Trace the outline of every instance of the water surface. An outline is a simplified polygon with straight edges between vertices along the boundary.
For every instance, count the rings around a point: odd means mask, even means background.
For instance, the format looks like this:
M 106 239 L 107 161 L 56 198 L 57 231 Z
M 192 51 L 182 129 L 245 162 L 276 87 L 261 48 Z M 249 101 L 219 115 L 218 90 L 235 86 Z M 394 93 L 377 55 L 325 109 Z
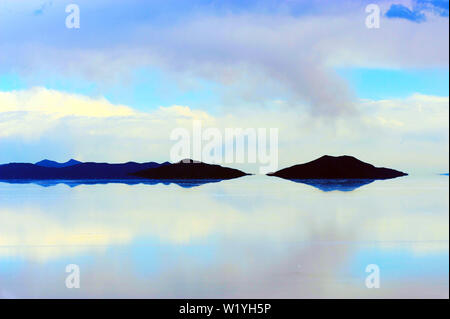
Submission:
M 174 183 L 136 184 L 109 183 L 105 184 L 35 183 L 17 184 L 0 182 L 0 297 L 5 298 L 94 298 L 98 297 L 147 298 L 449 298 L 449 177 L 437 175 L 424 178 L 410 176 L 389 180 L 364 182 L 339 189 L 339 183 L 328 185 L 290 181 L 273 177 L 255 176 L 186 187 Z M 78 264 L 81 271 L 81 289 L 67 289 L 65 284 L 67 264 Z M 366 268 L 371 263 L 380 267 L 380 289 L 368 289 L 365 284 Z

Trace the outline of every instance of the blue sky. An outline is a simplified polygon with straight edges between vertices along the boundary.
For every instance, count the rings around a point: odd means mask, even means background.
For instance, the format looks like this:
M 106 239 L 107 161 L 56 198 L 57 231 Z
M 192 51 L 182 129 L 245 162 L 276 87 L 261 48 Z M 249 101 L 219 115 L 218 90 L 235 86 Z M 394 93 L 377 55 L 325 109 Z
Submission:
M 386 13 L 386 17 L 391 18 L 396 18 L 409 20 L 414 22 L 419 23 L 423 22 L 427 20 L 426 13 L 431 12 L 439 15 L 445 17 L 449 17 L 449 2 L 445 0 L 416 0 L 418 1 L 413 1 L 411 7 L 408 7 L 402 4 L 395 3 L 391 5 L 389 9 Z
M 327 153 L 350 153 L 368 160 L 374 158 L 386 166 L 401 163 L 403 154 L 415 159 L 410 168 L 423 169 L 430 164 L 448 171 L 448 122 L 441 119 L 448 114 L 448 1 L 414 0 L 376 1 L 381 11 L 380 29 L 367 29 L 365 6 L 374 1 L 210 1 L 142 1 L 112 2 L 104 0 L 75 2 L 80 6 L 80 29 L 66 29 L 64 22 L 66 1 L 29 0 L 21 2 L 5 0 L 0 6 L 0 161 L 32 161 L 47 157 L 63 160 L 73 157 L 88 160 L 166 160 L 168 156 L 167 140 L 171 130 L 188 118 L 202 117 L 219 128 L 245 126 L 279 127 L 280 131 L 280 162 L 287 165 Z M 435 159 L 429 163 L 417 149 L 427 150 Z M 376 149 L 383 145 L 393 149 L 379 156 Z M 293 150 L 293 145 L 301 145 L 305 151 L 300 155 Z M 394 141 L 404 143 L 400 153 Z M 127 144 L 126 152 L 119 149 Z
M 119 84 L 108 87 L 101 87 L 96 83 L 77 78 L 66 78 L 55 76 L 51 77 L 43 75 L 25 79 L 14 73 L 0 75 L 0 91 L 24 90 L 31 86 L 40 85 L 50 89 L 78 93 L 92 96 L 102 94 L 113 103 L 131 105 L 140 110 L 151 110 L 163 105 L 175 104 L 180 105 L 194 105 L 211 108 L 220 103 L 219 88 L 215 82 L 198 79 L 193 87 L 183 87 L 174 82 L 159 70 L 144 69 L 134 72 L 132 82 L 125 85 Z M 449 72 L 447 68 L 412 69 L 401 70 L 393 69 L 342 68 L 337 70 L 338 74 L 347 81 L 349 85 L 361 99 L 372 99 L 376 100 L 392 98 L 405 98 L 415 93 L 419 93 L 428 95 L 449 96 Z
M 170 77 L 165 76 L 160 70 L 145 68 L 133 72 L 132 76 L 132 81 L 127 83 L 116 83 L 112 85 L 105 86 L 99 83 L 76 77 L 62 77 L 58 75 L 48 76 L 47 74 L 35 75 L 24 78 L 16 73 L 4 74 L 0 75 L 0 91 L 22 90 L 27 89 L 33 86 L 43 86 L 49 89 L 68 92 L 74 92 L 89 96 L 95 96 L 102 95 L 114 104 L 125 104 L 130 105 L 139 110 L 146 111 L 158 108 L 160 106 L 175 104 L 180 105 L 196 105 L 200 107 L 207 107 L 211 108 L 218 103 L 218 98 L 215 92 L 217 86 L 216 83 L 210 81 L 196 80 L 195 84 L 189 87 L 184 87 L 172 82 Z
M 414 69 L 399 70 L 393 69 L 344 69 L 338 70 L 338 73 L 348 81 L 351 87 L 353 87 L 359 97 L 365 99 L 375 99 L 404 98 L 418 92 L 428 95 L 448 96 L 449 92 L 449 74 L 448 69 L 444 68 Z

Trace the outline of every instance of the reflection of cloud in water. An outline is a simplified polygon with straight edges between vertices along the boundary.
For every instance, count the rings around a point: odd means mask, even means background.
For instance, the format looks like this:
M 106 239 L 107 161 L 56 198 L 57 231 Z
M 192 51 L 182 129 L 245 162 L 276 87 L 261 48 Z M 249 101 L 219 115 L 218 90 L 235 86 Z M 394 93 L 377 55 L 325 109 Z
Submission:
M 29 265 L 42 265 L 15 269 L 18 279 L 45 278 L 49 291 L 35 285 L 33 289 L 49 296 L 68 296 L 69 292 L 60 288 L 57 275 L 60 263 L 79 263 L 83 271 L 84 296 L 99 297 L 212 297 L 324 297 L 355 296 L 377 297 L 421 295 L 417 285 L 404 289 L 405 282 L 389 285 L 393 290 L 368 291 L 360 279 L 361 275 L 348 272 L 357 250 L 366 245 L 370 245 L 395 257 L 400 250 L 412 260 L 436 254 L 448 254 L 448 183 L 434 184 L 435 188 L 421 187 L 422 183 L 405 179 L 375 183 L 356 192 L 318 192 L 307 186 L 301 187 L 285 180 L 257 176 L 209 184 L 197 189 L 181 188 L 176 185 L 135 186 L 126 184 L 86 185 L 70 188 L 59 185 L 46 190 L 33 184 L 22 185 L 0 184 L 0 264 L 18 259 Z M 0 285 L 18 295 L 29 296 L 30 291 L 17 291 L 17 284 L 0 273 Z M 428 289 L 437 295 L 446 293 L 436 289 L 430 277 L 418 278 L 429 283 L 430 288 L 420 281 L 420 289 Z M 409 265 L 398 261 L 407 274 Z
M 386 190 L 366 192 L 369 196 L 353 196 L 349 193 L 335 194 L 319 193 L 306 189 L 298 190 L 285 183 L 273 183 L 273 178 L 267 182 L 262 178 L 262 187 L 254 188 L 248 187 L 260 181 L 226 181 L 222 183 L 205 185 L 200 191 L 172 186 L 138 187 L 121 184 L 98 185 L 94 187 L 83 185 L 73 189 L 56 186 L 52 195 L 30 184 L 20 201 L 13 199 L 22 185 L 17 185 L 11 190 L 11 196 L 5 195 L 0 204 L 0 245 L 48 246 L 53 245 L 95 246 L 128 243 L 142 237 L 169 243 L 184 244 L 220 237 L 247 240 L 251 238 L 255 240 L 267 239 L 280 242 L 317 240 L 322 241 L 405 241 L 448 240 L 448 224 L 443 223 L 441 214 L 423 214 L 432 208 L 437 210 L 433 197 L 411 196 L 411 192 L 395 194 Z M 404 211 L 413 212 L 418 211 L 406 217 Z M 373 194 L 381 193 L 383 200 Z

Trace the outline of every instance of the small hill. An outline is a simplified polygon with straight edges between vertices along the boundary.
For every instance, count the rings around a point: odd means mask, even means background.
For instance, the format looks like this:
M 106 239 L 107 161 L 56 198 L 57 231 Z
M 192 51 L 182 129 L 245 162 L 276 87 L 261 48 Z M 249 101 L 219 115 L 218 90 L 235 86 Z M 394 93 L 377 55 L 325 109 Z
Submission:
M 359 160 L 357 158 L 350 156 L 337 156 L 337 157 L 326 155 L 307 163 L 292 166 L 266 175 L 275 176 L 287 179 L 388 179 L 408 175 L 406 173 L 392 169 L 386 168 L 379 168 Z
M 243 172 L 239 170 L 220 166 L 221 165 L 213 165 L 188 159 L 176 163 L 148 169 L 137 172 L 132 175 L 149 179 L 170 180 L 198 180 L 205 179 L 218 180 L 238 178 L 249 174 Z

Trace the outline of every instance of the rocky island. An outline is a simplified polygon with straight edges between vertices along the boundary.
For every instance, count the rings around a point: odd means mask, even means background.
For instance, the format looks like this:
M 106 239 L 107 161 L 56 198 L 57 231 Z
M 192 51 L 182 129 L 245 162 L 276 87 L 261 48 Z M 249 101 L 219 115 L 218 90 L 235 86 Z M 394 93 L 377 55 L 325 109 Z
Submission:
M 266 175 L 289 179 L 369 179 L 373 180 L 378 179 L 388 179 L 408 175 L 408 174 L 397 170 L 381 167 L 376 167 L 351 156 L 332 156 L 326 155 L 307 163 L 292 166 Z
M 0 180 L 66 180 L 70 181 L 85 180 L 135 180 L 140 179 L 163 180 L 220 180 L 236 178 L 241 176 L 250 175 L 239 170 L 195 161 L 189 159 L 176 163 L 172 164 L 168 162 L 160 163 L 152 162 L 142 163 L 130 162 L 118 164 L 87 162 L 79 162 L 74 160 L 64 163 L 58 163 L 53 161 L 45 160 L 34 164 L 30 163 L 12 163 L 0 165 Z
M 187 159 L 176 163 L 148 169 L 131 174 L 138 177 L 150 179 L 167 180 L 199 180 L 204 179 L 217 180 L 232 179 L 248 175 L 250 175 L 239 170 L 231 168 L 223 167 L 219 165 L 213 165 Z

